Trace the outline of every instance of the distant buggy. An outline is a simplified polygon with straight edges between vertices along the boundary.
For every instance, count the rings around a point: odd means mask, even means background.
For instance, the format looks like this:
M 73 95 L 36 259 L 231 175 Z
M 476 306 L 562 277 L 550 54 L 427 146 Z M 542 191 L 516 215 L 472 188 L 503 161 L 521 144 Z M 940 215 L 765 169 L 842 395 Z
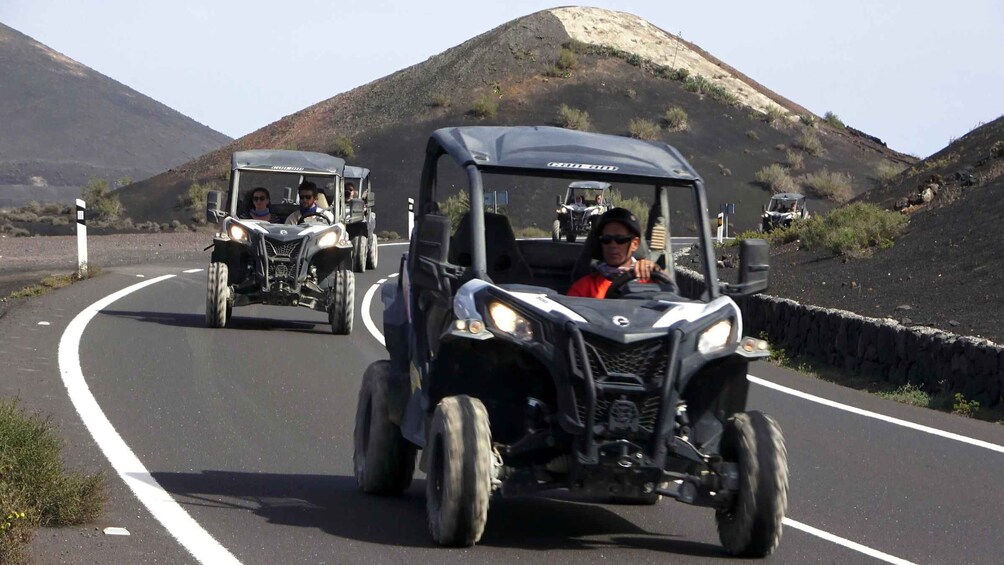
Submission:
M 606 192 L 610 187 L 610 183 L 591 181 L 580 181 L 569 184 L 564 199 L 559 196 L 557 200 L 556 218 L 552 226 L 552 241 L 558 241 L 563 238 L 570 243 L 574 242 L 578 236 L 586 236 L 596 221 L 607 209 Z
M 370 170 L 366 168 L 354 166 L 345 166 L 345 182 L 347 186 L 350 182 L 355 186 L 357 191 L 355 195 L 350 197 L 346 191 L 345 219 L 347 232 L 353 248 L 353 256 L 352 267 L 355 272 L 363 272 L 368 269 L 375 269 L 378 265 L 378 239 L 376 233 L 375 193 L 371 185 Z
M 809 215 L 804 195 L 797 193 L 780 193 L 772 196 L 768 205 L 764 206 L 761 221 L 760 231 L 769 232 L 776 228 L 788 228 L 793 221 L 808 219 Z
M 237 151 L 232 156 L 231 175 L 228 192 L 211 191 L 207 200 L 207 220 L 218 223 L 218 232 L 214 237 L 208 273 L 206 322 L 209 327 L 223 328 L 230 319 L 233 307 L 257 304 L 305 307 L 327 313 L 334 334 L 350 334 L 353 326 L 354 276 L 351 270 L 352 250 L 344 224 L 340 221 L 344 214 L 342 190 L 344 160 L 321 153 L 274 150 Z M 289 225 L 280 223 L 298 207 L 296 187 L 304 181 L 312 181 L 321 189 L 330 184 L 335 197 L 333 203 L 319 202 L 318 207 L 325 210 L 312 215 L 305 215 L 298 224 Z M 260 187 L 270 191 L 273 218 L 263 220 L 251 219 L 251 190 Z
M 442 545 L 467 546 L 477 543 L 485 527 L 491 497 L 526 494 L 561 488 L 622 503 L 655 504 L 661 496 L 715 509 L 721 543 L 734 555 L 765 556 L 778 545 L 787 504 L 788 480 L 787 454 L 780 428 L 768 415 L 746 409 L 748 363 L 768 356 L 766 341 L 743 336 L 742 313 L 731 297 L 759 292 L 767 287 L 768 247 L 762 239 L 741 242 L 739 283 L 718 282 L 703 181 L 679 152 L 666 144 L 548 127 L 462 127 L 437 130 L 428 142 L 418 198 L 416 226 L 398 278 L 382 287 L 385 341 L 390 359 L 371 364 L 363 375 L 356 415 L 353 470 L 361 490 L 371 493 L 398 494 L 410 486 L 419 448 L 421 469 L 426 472 L 426 515 L 433 539 Z M 652 196 L 644 254 L 664 264 L 653 285 L 632 282 L 633 270 L 613 281 L 606 300 L 563 296 L 571 281 L 586 273 L 600 243 L 595 229 L 582 245 L 516 239 L 506 216 L 484 211 L 484 177 L 497 174 L 552 179 L 600 178 Z M 676 286 L 669 220 L 697 227 L 702 286 L 682 296 Z M 437 178 L 467 178 L 470 209 L 455 229 L 438 204 L 446 197 Z

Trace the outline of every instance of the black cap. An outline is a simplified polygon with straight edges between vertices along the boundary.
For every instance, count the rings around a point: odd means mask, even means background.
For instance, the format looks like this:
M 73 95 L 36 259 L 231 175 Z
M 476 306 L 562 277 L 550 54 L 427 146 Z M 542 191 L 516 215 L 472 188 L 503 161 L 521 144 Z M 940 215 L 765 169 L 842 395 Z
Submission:
M 635 214 L 624 208 L 612 208 L 603 214 L 600 218 L 597 224 L 596 233 L 601 234 L 605 225 L 612 222 L 618 222 L 623 224 L 634 236 L 641 237 L 641 231 L 640 224 Z

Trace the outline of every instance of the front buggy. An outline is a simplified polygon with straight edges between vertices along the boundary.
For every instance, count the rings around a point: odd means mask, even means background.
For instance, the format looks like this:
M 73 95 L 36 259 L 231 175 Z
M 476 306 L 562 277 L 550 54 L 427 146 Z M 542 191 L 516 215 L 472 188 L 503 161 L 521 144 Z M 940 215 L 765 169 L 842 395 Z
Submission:
M 207 197 L 207 220 L 218 223 L 218 230 L 214 238 L 208 274 L 206 320 L 208 327 L 223 328 L 230 319 L 233 307 L 254 304 L 301 306 L 327 313 L 332 333 L 347 334 L 352 332 L 354 307 L 354 276 L 350 268 L 352 251 L 344 225 L 338 220 L 343 217 L 342 188 L 344 160 L 321 153 L 277 150 L 236 151 L 232 156 L 230 184 L 226 195 L 212 190 Z M 329 209 L 324 202 L 317 213 L 304 215 L 298 224 L 284 224 L 282 220 L 299 207 L 293 188 L 308 180 L 320 187 L 330 186 L 335 197 Z M 262 219 L 254 219 L 250 213 L 252 191 L 264 189 L 270 194 L 271 213 Z
M 411 482 L 418 448 L 426 482 L 427 520 L 434 540 L 442 545 L 469 546 L 480 540 L 491 497 L 524 494 L 559 488 L 621 502 L 653 504 L 663 497 L 715 509 L 721 543 L 735 555 L 765 556 L 778 545 L 787 502 L 787 455 L 780 428 L 771 417 L 747 409 L 747 364 L 768 355 L 765 341 L 742 336 L 742 313 L 731 297 L 756 293 L 767 287 L 768 252 L 763 240 L 746 240 L 741 245 L 739 283 L 718 282 L 703 181 L 677 150 L 665 144 L 549 127 L 463 127 L 437 130 L 428 142 L 418 201 L 419 216 L 397 283 L 383 286 L 385 342 L 390 359 L 371 364 L 363 376 L 356 415 L 354 468 L 359 487 L 367 493 L 400 494 Z M 588 272 L 599 246 L 595 229 L 582 245 L 515 239 L 507 218 L 483 210 L 483 176 L 493 174 L 554 179 L 600 178 L 646 191 L 653 199 L 642 253 L 662 262 L 655 284 L 639 284 L 626 274 L 613 282 L 605 300 L 563 296 L 571 281 Z M 703 287 L 681 297 L 672 258 L 670 221 L 688 209 L 698 230 Z M 468 180 L 470 210 L 452 234 L 451 218 L 439 213 L 437 185 L 443 155 L 458 166 Z
M 558 242 L 563 238 L 570 243 L 575 242 L 577 237 L 587 235 L 597 220 L 608 208 L 606 193 L 611 183 L 591 181 L 577 181 L 570 184 L 563 199 L 560 195 L 556 198 L 557 207 L 555 219 L 552 225 L 552 241 Z
M 346 192 L 346 227 L 353 249 L 353 257 L 352 264 L 354 272 L 363 272 L 368 269 L 375 269 L 378 264 L 378 241 L 376 233 L 375 194 L 371 184 L 370 169 L 354 166 L 345 166 L 345 181 L 346 185 L 351 182 L 357 189 L 356 197 L 350 197 Z

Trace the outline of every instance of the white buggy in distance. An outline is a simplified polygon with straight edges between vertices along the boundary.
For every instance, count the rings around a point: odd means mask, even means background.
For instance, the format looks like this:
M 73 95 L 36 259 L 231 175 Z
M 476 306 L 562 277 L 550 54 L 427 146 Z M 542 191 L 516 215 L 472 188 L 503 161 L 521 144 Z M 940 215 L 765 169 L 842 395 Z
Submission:
M 557 242 L 564 237 L 568 243 L 574 243 L 579 235 L 586 236 L 594 224 L 608 208 L 606 197 L 606 191 L 611 187 L 610 183 L 591 181 L 576 181 L 569 185 L 564 200 L 558 195 L 557 200 L 556 218 L 552 225 L 552 241 Z

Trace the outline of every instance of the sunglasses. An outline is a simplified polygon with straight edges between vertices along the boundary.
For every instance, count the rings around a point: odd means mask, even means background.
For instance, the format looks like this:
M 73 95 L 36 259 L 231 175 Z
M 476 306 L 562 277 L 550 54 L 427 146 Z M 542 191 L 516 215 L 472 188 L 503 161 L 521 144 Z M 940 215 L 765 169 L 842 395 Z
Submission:
M 626 235 L 601 235 L 599 238 L 600 243 L 604 245 L 614 243 L 621 245 L 631 242 L 634 238 L 634 236 Z
M 316 197 L 314 195 L 310 194 L 300 194 L 299 197 L 300 200 L 308 200 L 313 199 Z
M 253 199 L 253 201 L 267 201 L 268 199 L 268 197 L 264 196 L 254 196 Z

